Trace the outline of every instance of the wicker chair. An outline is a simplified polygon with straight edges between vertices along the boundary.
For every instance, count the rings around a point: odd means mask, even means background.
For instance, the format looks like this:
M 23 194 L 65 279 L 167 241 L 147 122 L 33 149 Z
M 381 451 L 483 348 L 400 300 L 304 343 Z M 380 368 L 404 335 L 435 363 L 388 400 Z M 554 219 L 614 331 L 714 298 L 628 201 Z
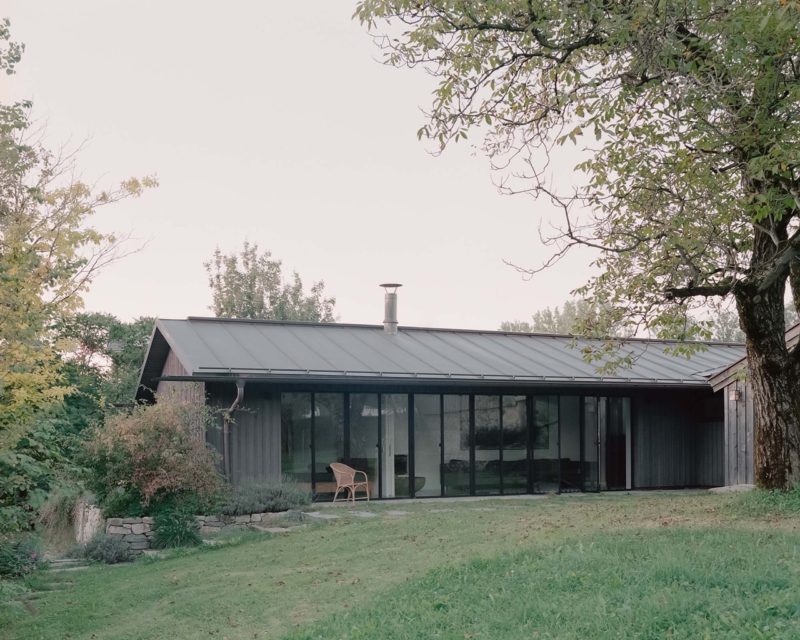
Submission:
M 330 463 L 330 467 L 336 479 L 337 486 L 333 501 L 336 502 L 338 495 L 343 490 L 347 490 L 350 501 L 355 502 L 356 490 L 363 490 L 366 494 L 366 501 L 370 500 L 368 478 L 365 472 L 356 470 L 342 463 Z M 356 474 L 363 474 L 363 481 L 356 481 Z

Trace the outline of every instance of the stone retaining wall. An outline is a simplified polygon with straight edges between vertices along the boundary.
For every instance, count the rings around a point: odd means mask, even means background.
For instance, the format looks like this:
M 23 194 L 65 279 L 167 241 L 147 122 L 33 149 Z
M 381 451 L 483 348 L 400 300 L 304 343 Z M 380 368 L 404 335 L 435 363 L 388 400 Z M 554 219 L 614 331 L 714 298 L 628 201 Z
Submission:
M 135 518 L 110 518 L 105 521 L 105 530 L 106 534 L 119 537 L 128 544 L 131 551 L 138 554 L 151 548 L 151 542 L 153 535 L 153 517 L 137 517 Z M 269 525 L 269 523 L 281 517 L 283 513 L 258 513 L 250 515 L 234 516 L 195 516 L 202 536 L 218 534 L 224 531 L 231 531 L 240 530 L 254 526 Z

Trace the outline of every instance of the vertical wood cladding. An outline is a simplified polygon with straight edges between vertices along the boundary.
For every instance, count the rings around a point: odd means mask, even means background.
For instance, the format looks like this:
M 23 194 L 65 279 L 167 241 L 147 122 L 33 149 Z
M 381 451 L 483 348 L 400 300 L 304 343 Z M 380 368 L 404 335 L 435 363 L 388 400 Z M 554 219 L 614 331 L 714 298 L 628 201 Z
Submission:
M 281 445 L 280 404 L 280 393 L 261 393 L 248 395 L 247 389 L 242 407 L 234 412 L 230 430 L 231 454 L 231 480 L 233 484 L 256 482 L 276 482 L 281 480 L 280 449 Z
M 724 444 L 723 409 L 719 395 L 714 396 L 707 392 L 687 392 L 653 391 L 636 394 L 632 399 L 635 404 L 634 419 L 634 484 L 635 488 L 718 486 L 724 484 Z
M 754 439 L 754 416 L 752 392 L 744 380 L 735 380 L 723 389 L 725 408 L 725 485 L 754 484 L 754 457 L 753 453 Z
M 183 402 L 197 402 L 201 403 L 205 402 L 205 386 L 203 382 L 180 381 L 168 381 L 162 380 L 158 382 L 156 391 L 157 395 L 162 398 L 168 397 L 176 399 Z M 168 354 L 162 371 L 161 376 L 188 376 L 189 374 L 171 349 Z
M 235 485 L 246 483 L 277 482 L 281 480 L 281 416 L 280 393 L 266 391 L 263 387 L 253 384 L 245 387 L 243 403 L 233 413 L 230 429 L 231 483 Z M 217 414 L 215 428 L 210 428 L 207 433 L 207 441 L 222 455 L 223 413 L 231 406 L 236 396 L 234 381 L 228 384 L 218 383 L 209 383 L 209 404 Z

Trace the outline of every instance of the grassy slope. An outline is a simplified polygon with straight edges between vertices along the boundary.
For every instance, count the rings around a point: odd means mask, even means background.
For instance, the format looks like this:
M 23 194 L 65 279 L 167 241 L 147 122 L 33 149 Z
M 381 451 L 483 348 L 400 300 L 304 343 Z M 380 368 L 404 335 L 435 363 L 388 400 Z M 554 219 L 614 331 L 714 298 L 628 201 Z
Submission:
M 562 497 L 542 500 L 371 506 L 381 517 L 369 519 L 352 518 L 274 538 L 256 538 L 237 546 L 192 553 L 171 559 L 116 568 L 99 567 L 69 575 L 66 589 L 41 593 L 24 605 L 0 607 L 0 638 L 172 638 L 280 638 L 293 631 L 297 637 L 385 637 L 498 638 L 573 637 L 641 637 L 644 629 L 658 630 L 650 637 L 662 637 L 670 627 L 675 637 L 697 637 L 700 629 L 733 637 L 800 637 L 797 604 L 800 600 L 800 518 L 796 515 L 738 517 L 728 506 L 734 497 L 692 493 Z M 405 517 L 385 514 L 393 508 L 412 512 Z M 690 626 L 675 625 L 689 616 Z

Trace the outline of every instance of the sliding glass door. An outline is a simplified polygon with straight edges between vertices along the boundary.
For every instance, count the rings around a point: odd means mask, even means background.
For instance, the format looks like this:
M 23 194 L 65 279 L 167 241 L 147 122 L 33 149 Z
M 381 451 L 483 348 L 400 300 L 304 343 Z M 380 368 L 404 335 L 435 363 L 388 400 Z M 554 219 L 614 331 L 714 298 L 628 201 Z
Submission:
M 380 398 L 381 404 L 380 429 L 381 497 L 387 498 L 400 497 L 408 497 L 410 493 L 409 475 L 410 471 L 409 448 L 409 398 L 407 394 L 382 394 Z
M 528 492 L 528 437 L 527 400 L 525 396 L 504 396 L 502 398 L 502 485 L 504 494 L 519 494 Z
M 414 480 L 414 497 L 438 496 L 442 495 L 441 476 L 441 440 L 442 424 L 441 395 L 417 394 L 414 397 L 414 454 L 413 458 Z
M 470 404 L 468 395 L 443 395 L 443 461 L 442 472 L 443 492 L 444 496 L 457 496 L 470 495 Z
M 378 497 L 379 410 L 378 403 L 378 394 L 366 394 L 354 393 L 349 395 L 349 453 L 347 464 L 357 470 L 365 472 L 368 478 L 370 496 Z
M 626 397 L 546 394 L 540 395 L 323 393 L 283 393 L 281 409 L 281 470 L 284 476 L 313 492 L 316 499 L 331 499 L 337 487 L 329 464 L 341 461 L 367 474 L 371 497 L 386 498 L 513 494 L 624 489 L 632 486 L 631 400 Z

